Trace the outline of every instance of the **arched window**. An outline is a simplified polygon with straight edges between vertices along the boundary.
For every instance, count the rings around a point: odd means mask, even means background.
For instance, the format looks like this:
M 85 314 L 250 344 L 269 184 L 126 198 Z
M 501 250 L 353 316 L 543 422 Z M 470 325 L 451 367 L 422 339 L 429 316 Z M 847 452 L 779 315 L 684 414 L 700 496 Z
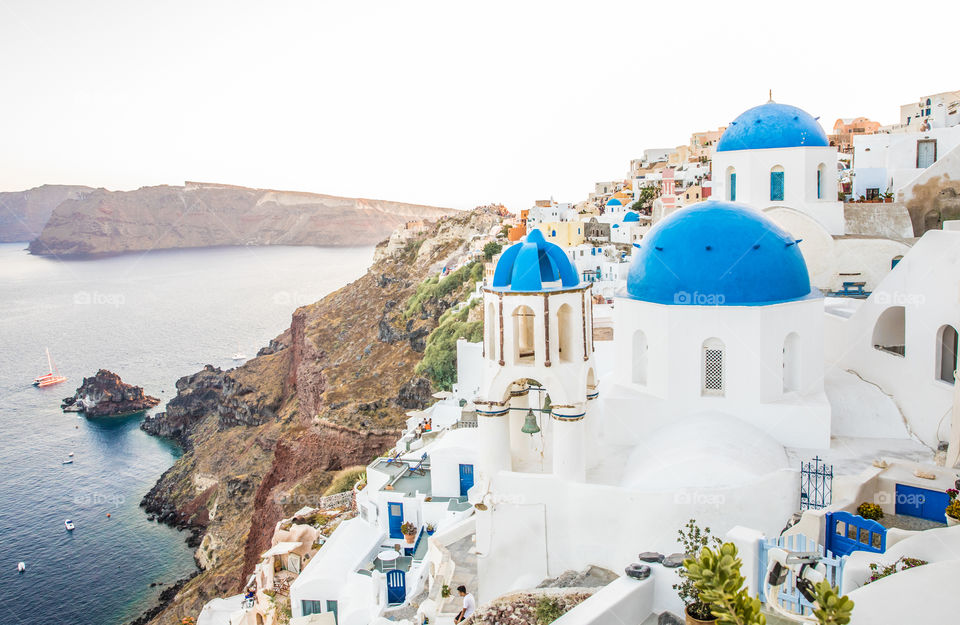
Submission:
M 724 369 L 725 365 L 725 350 L 723 342 L 715 337 L 705 340 L 702 346 L 702 395 L 713 396 L 723 396 L 725 391 Z
M 938 331 L 937 344 L 937 367 L 938 379 L 947 383 L 954 384 L 954 373 L 957 367 L 958 332 L 956 328 L 950 325 L 942 325 Z
M 645 385 L 647 381 L 648 353 L 648 344 L 645 334 L 641 329 L 634 332 L 632 344 L 633 369 L 632 374 L 632 382 Z
M 523 305 L 515 309 L 512 315 L 513 319 L 513 348 L 515 364 L 533 364 L 536 359 L 534 324 L 535 316 L 533 309 Z
M 559 360 L 563 362 L 569 362 L 573 360 L 575 348 L 573 338 L 575 334 L 573 325 L 574 319 L 571 306 L 567 304 L 562 304 L 557 313 L 558 330 L 559 338 Z
M 822 162 L 818 167 L 816 173 L 816 195 L 817 199 L 824 199 L 826 176 L 826 165 Z
M 495 307 L 492 302 L 488 304 L 484 321 L 486 344 L 485 348 L 487 357 L 491 360 L 497 360 L 496 350 L 497 342 L 497 327 L 495 313 Z
M 770 178 L 770 201 L 783 201 L 784 199 L 785 177 L 784 170 L 782 166 L 777 165 L 771 169 Z
M 793 331 L 785 337 L 783 348 L 783 392 L 797 391 L 800 390 L 800 350 L 799 335 Z
M 736 172 L 735 168 L 731 166 L 727 168 L 727 174 L 728 186 L 727 199 L 730 201 L 736 201 L 737 194 L 736 191 Z
M 903 257 L 902 255 L 899 255 L 894 257 L 891 261 L 891 269 L 892 269 L 897 266 L 897 264 L 901 261 Z
M 901 306 L 891 306 L 883 311 L 878 318 L 873 330 L 872 341 L 875 349 L 905 357 L 905 308 Z

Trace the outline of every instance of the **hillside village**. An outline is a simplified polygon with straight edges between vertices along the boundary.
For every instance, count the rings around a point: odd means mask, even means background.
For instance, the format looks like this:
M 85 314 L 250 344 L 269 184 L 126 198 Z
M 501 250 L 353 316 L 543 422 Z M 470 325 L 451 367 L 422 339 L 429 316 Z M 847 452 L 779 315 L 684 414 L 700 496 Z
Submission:
M 898 122 L 886 125 L 860 117 L 836 120 L 828 133 L 810 112 L 770 99 L 715 130 L 693 133 L 684 146 L 645 149 L 620 178 L 598 182 L 582 201 L 542 200 L 513 214 L 501 206 L 483 208 L 493 224 L 470 239 L 469 248 L 433 265 L 425 289 L 476 282 L 462 302 L 444 312 L 426 340 L 418 372 L 433 380 L 433 403 L 405 414 L 405 428 L 393 446 L 366 465 L 338 475 L 339 487 L 280 521 L 241 593 L 212 600 L 190 621 L 199 625 L 453 623 L 464 606 L 461 585 L 473 600 L 466 623 L 653 624 L 710 622 L 696 594 L 682 591 L 694 556 L 715 537 L 736 547 L 744 596 L 759 600 L 770 623 L 817 622 L 812 612 L 825 595 L 810 588 L 821 579 L 853 602 L 852 624 L 953 622 L 952 593 L 960 583 L 960 396 L 956 383 L 960 274 L 960 91 L 923 96 L 901 107 Z M 377 249 L 377 258 L 401 258 L 422 243 L 430 222 L 411 220 Z

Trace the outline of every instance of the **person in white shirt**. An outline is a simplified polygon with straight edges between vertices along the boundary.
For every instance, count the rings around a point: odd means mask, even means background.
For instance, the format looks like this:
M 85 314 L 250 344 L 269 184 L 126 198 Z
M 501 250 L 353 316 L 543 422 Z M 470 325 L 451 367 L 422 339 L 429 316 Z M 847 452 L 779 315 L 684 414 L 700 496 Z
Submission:
M 472 594 L 467 593 L 465 585 L 460 585 L 457 589 L 460 596 L 463 597 L 463 607 L 454 620 L 455 623 L 460 623 L 472 616 L 476 608 L 476 604 L 475 599 Z

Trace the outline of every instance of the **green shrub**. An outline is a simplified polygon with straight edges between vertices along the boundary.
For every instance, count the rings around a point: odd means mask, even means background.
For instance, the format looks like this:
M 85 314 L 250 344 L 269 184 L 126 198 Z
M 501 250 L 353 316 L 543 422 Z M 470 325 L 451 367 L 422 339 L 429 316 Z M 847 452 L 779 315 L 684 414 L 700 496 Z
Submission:
M 927 564 L 927 561 L 915 558 L 901 557 L 891 565 L 881 566 L 875 563 L 870 563 L 871 576 L 865 583 L 865 585 L 882 578 L 907 569 Z
M 491 259 L 502 251 L 503 246 L 499 243 L 495 241 L 492 241 L 485 244 L 483 249 L 483 253 L 485 260 L 489 261 Z
M 546 596 L 542 596 L 538 599 L 535 610 L 537 621 L 540 625 L 548 625 L 562 616 L 565 612 L 563 605 L 559 600 Z
M 404 318 L 411 318 L 419 314 L 422 310 L 423 303 L 429 300 L 442 298 L 456 291 L 469 280 L 475 280 L 480 279 L 473 275 L 476 270 L 481 278 L 483 274 L 483 265 L 478 261 L 473 261 L 441 278 L 434 276 L 428 278 L 419 284 L 416 291 L 406 302 L 404 308 Z
M 366 467 L 362 466 L 353 466 L 338 471 L 334 476 L 330 484 L 322 495 L 327 496 L 351 490 L 356 483 L 361 477 L 365 476 Z
M 862 502 L 857 508 L 857 514 L 866 519 L 875 520 L 879 520 L 883 518 L 884 514 L 881 507 L 877 504 Z
M 465 319 L 468 313 L 468 306 L 459 313 L 444 315 L 442 323 L 428 336 L 423 357 L 416 367 L 415 372 L 428 378 L 433 382 L 434 386 L 442 390 L 451 390 L 456 378 L 456 341 L 462 337 L 471 342 L 478 342 L 483 340 L 483 321 L 469 322 L 460 319 Z

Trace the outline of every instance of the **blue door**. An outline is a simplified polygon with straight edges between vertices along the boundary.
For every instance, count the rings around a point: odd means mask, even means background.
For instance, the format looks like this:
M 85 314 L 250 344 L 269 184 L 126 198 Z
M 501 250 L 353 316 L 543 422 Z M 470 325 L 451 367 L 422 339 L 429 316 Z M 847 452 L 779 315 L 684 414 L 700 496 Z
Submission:
M 460 488 L 460 496 L 466 496 L 468 491 L 474 484 L 474 465 L 470 464 L 459 464 Z
M 401 604 L 405 601 L 405 572 L 399 569 L 389 570 L 386 577 L 387 583 L 387 598 L 388 604 L 394 605 Z
M 403 508 L 402 503 L 392 502 L 388 502 L 389 532 L 390 538 L 403 538 L 401 527 L 403 523 Z
M 327 612 L 333 613 L 334 617 L 334 623 L 337 624 L 338 614 L 337 616 L 338 610 L 338 602 L 335 600 L 327 600 L 326 603 Z
M 896 499 L 895 510 L 896 514 L 902 514 L 939 522 L 944 522 L 945 509 L 949 502 L 949 496 L 944 492 L 920 488 L 901 484 L 896 485 Z
M 730 201 L 736 201 L 736 195 L 737 197 L 736 188 L 736 173 L 730 173 Z

